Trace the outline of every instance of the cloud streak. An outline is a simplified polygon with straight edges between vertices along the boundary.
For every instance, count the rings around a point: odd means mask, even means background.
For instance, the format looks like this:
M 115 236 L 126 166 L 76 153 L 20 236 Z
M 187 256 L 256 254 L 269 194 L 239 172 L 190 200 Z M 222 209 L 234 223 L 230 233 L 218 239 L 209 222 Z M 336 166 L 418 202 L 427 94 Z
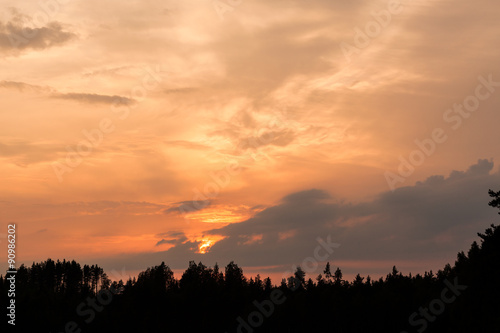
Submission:
M 165 210 L 164 211 L 165 214 L 174 213 L 186 213 L 199 211 L 209 207 L 211 205 L 211 201 L 209 200 L 194 200 L 190 201 L 185 201 L 176 203 L 171 207 Z
M 30 92 L 45 93 L 49 93 L 54 92 L 53 88 L 34 85 L 22 82 L 14 81 L 8 81 L 2 80 L 4 81 L 0 81 L 0 87 L 6 89 L 13 89 L 17 90 L 21 92 Z
M 67 100 L 81 102 L 79 103 L 94 104 L 100 104 L 113 105 L 117 107 L 124 106 L 130 106 L 136 103 L 134 99 L 127 97 L 116 95 L 108 95 L 89 93 L 78 93 L 76 92 L 62 93 L 51 87 L 35 85 L 23 82 L 13 81 L 4 81 L 0 81 L 0 88 L 17 90 L 22 93 L 29 93 L 27 92 L 43 94 L 51 98 Z
M 103 95 L 99 94 L 79 93 L 59 93 L 52 96 L 53 98 L 70 100 L 77 101 L 82 103 L 95 104 L 106 104 L 118 106 L 129 106 L 135 103 L 133 99 L 121 96 L 115 95 Z

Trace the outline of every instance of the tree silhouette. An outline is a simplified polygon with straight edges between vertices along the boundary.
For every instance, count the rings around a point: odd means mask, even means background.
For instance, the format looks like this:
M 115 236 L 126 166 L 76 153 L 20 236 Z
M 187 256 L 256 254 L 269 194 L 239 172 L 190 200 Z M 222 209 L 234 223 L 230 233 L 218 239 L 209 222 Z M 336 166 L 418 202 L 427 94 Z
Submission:
M 331 273 L 330 263 L 328 261 L 323 272 L 325 279 L 326 283 L 332 283 L 333 279 L 333 277 Z
M 288 332 L 419 332 L 500 332 L 500 226 L 493 225 L 478 235 L 480 242 L 474 241 L 468 250 L 459 252 L 453 265 L 447 264 L 435 274 L 431 271 L 420 274 L 404 276 L 394 265 L 390 274 L 377 280 L 357 274 L 351 282 L 345 281 L 339 266 L 332 275 L 329 262 L 315 281 L 307 277 L 305 271 L 299 266 L 288 279 L 282 279 L 279 286 L 274 286 L 270 278 L 261 279 L 260 274 L 247 280 L 241 268 L 231 260 L 222 273 L 216 263 L 213 268 L 191 261 L 179 280 L 165 263 L 151 267 L 126 281 L 111 281 L 103 269 L 96 265 L 81 265 L 73 260 L 54 261 L 50 259 L 30 266 L 21 265 L 16 272 L 16 309 L 19 320 L 15 323 L 20 332 L 36 331 L 56 332 L 67 331 L 66 324 L 77 325 L 74 332 L 141 332 Z M 6 307 L 9 284 L 6 276 L 0 276 L 1 303 Z M 490 191 L 490 206 L 500 209 L 500 192 Z M 86 316 L 80 316 L 75 309 L 87 309 Z M 91 309 L 94 315 L 88 323 L 89 315 Z M 106 292 L 112 297 L 102 298 Z
M 491 198 L 493 198 L 494 199 L 489 202 L 489 205 L 500 210 L 500 191 L 496 192 L 490 189 L 488 192 L 488 193 Z M 497 213 L 500 214 L 500 211 Z
M 337 268 L 334 274 L 333 280 L 335 285 L 338 286 L 340 286 L 341 285 L 343 281 L 342 279 L 343 275 L 340 268 Z

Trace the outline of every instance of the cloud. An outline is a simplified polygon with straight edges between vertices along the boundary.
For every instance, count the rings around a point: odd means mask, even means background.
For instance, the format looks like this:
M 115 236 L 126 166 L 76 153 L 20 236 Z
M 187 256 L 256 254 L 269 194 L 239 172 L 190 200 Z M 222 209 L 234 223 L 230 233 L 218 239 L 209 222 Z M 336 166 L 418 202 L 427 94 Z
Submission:
M 0 158 L 4 158 L 9 160 L 14 164 L 21 167 L 26 167 L 32 164 L 53 161 L 62 148 L 59 147 L 53 144 L 39 143 L 35 142 L 13 141 L 0 142 Z
M 135 100 L 127 97 L 116 95 L 107 95 L 88 93 L 59 93 L 56 89 L 46 86 L 35 85 L 17 81 L 4 81 L 0 81 L 0 88 L 11 89 L 15 89 L 21 92 L 31 92 L 43 94 L 47 94 L 52 98 L 70 100 L 92 104 L 107 104 L 119 106 L 128 106 L 137 102 Z
M 168 240 L 162 239 L 156 243 L 155 246 L 159 246 L 164 244 L 168 244 L 172 245 L 176 243 L 176 241 L 174 240 Z
M 173 245 L 180 245 L 187 241 L 188 240 L 186 236 L 183 232 L 177 232 L 173 231 L 175 232 L 169 232 L 160 234 L 157 236 L 162 236 L 166 238 L 163 238 L 155 244 L 155 246 L 159 246 L 164 244 Z
M 118 106 L 126 106 L 134 104 L 135 102 L 134 100 L 126 97 L 115 95 L 106 95 L 83 93 L 63 93 L 59 94 L 56 94 L 52 96 L 54 98 L 72 100 L 78 101 L 83 103 L 98 104 L 110 104 Z
M 178 231 L 170 231 L 168 232 L 160 233 L 155 236 L 162 237 L 172 237 L 176 238 L 186 235 L 182 232 Z
M 180 88 L 172 89 L 167 89 L 162 92 L 165 94 L 182 94 L 189 93 L 197 91 L 198 88 L 192 87 L 184 87 Z
M 98 70 L 88 71 L 82 74 L 83 77 L 104 76 L 108 76 L 112 77 L 114 76 L 121 75 L 121 72 L 124 72 L 128 70 L 135 69 L 135 66 L 127 65 L 129 66 L 121 66 L 109 68 L 100 69 Z
M 2 80 L 4 81 L 0 81 L 0 86 L 1 88 L 10 89 L 15 89 L 21 91 L 19 92 L 31 91 L 29 92 L 43 93 L 47 93 L 54 92 L 54 89 L 51 88 L 46 86 L 42 86 L 34 85 L 22 82 L 14 81 L 8 81 Z
M 256 233 L 264 233 L 264 239 L 268 239 L 272 242 L 278 239 L 281 232 L 288 232 L 294 230 L 303 230 L 305 225 L 309 225 L 313 220 L 315 224 L 325 224 L 335 219 L 336 214 L 335 209 L 337 204 L 326 202 L 331 198 L 329 194 L 323 190 L 313 189 L 291 194 L 283 198 L 281 204 L 265 209 L 250 219 L 244 222 L 229 225 L 219 229 L 214 229 L 207 232 L 209 234 L 228 236 L 250 236 Z
M 251 106 L 239 106 L 240 109 L 227 120 L 217 120 L 214 124 L 216 128 L 205 135 L 211 139 L 221 143 L 217 147 L 216 155 L 230 157 L 246 155 L 251 152 L 253 157 L 255 152 L 261 153 L 266 156 L 287 148 L 297 143 L 296 139 L 305 133 L 298 128 L 297 123 L 289 122 L 281 112 L 264 112 L 261 114 L 247 110 Z
M 37 216 L 49 215 L 57 218 L 68 215 L 77 216 L 110 216 L 114 215 L 121 216 L 148 216 L 155 215 L 162 216 L 161 212 L 167 206 L 160 204 L 151 202 L 139 201 L 109 201 L 104 200 L 100 201 L 92 201 L 88 202 L 84 201 L 69 202 L 57 204 L 38 204 L 33 206 L 26 212 L 18 212 L 18 216 L 23 219 L 29 219 L 30 214 L 33 213 Z M 157 237 L 165 237 L 166 234 L 158 234 Z M 16 211 L 20 208 L 16 206 Z M 6 211 L 6 207 L 1 208 Z M 168 237 L 173 236 L 168 233 Z
M 0 52 L 9 55 L 16 55 L 23 51 L 31 49 L 34 50 L 40 50 L 63 45 L 77 37 L 75 33 L 65 30 L 62 24 L 58 22 L 50 22 L 41 27 L 33 27 L 31 18 L 14 10 L 12 12 L 13 16 L 10 22 L 0 22 Z
M 497 213 L 488 207 L 488 188 L 500 188 L 500 171 L 493 172 L 493 161 L 480 160 L 465 171 L 452 171 L 448 177 L 436 175 L 414 185 L 381 193 L 371 200 L 358 203 L 344 203 L 330 196 L 327 191 L 316 189 L 297 192 L 286 196 L 277 204 L 267 208 L 245 221 L 206 231 L 205 235 L 222 236 L 226 237 L 213 245 L 207 254 L 195 253 L 200 242 L 184 242 L 162 252 L 138 254 L 128 258 L 130 264 L 134 261 L 137 265 L 152 264 L 161 259 L 176 268 L 184 268 L 188 260 L 200 260 L 207 263 L 234 261 L 243 266 L 263 266 L 300 264 L 306 257 L 312 256 L 319 237 L 323 239 L 330 238 L 341 246 L 330 260 L 338 261 L 407 263 L 411 270 L 412 262 L 442 258 L 441 265 L 453 261 L 458 251 L 467 249 L 475 234 L 491 224 Z M 175 244 L 165 237 L 158 244 Z M 360 271 L 364 267 L 358 267 L 351 268 Z
M 178 202 L 173 205 L 167 209 L 164 210 L 165 215 L 166 214 L 178 212 L 176 213 L 182 213 L 199 211 L 209 207 L 211 205 L 211 201 L 209 200 L 194 200 L 190 201 L 186 201 Z
M 257 136 L 253 136 L 241 139 L 238 146 L 242 149 L 247 149 L 251 148 L 256 149 L 263 146 L 270 145 L 278 146 L 283 147 L 288 145 L 294 141 L 295 137 L 294 133 L 290 130 L 283 130 L 281 131 L 267 131 Z

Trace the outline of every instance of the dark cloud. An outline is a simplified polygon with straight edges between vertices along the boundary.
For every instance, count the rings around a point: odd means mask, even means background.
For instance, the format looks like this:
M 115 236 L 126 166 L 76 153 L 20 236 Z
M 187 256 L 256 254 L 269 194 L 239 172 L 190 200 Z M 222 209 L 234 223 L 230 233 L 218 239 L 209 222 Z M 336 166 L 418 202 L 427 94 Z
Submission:
M 165 233 L 158 234 L 158 236 L 166 237 L 164 238 L 163 238 L 155 244 L 155 246 L 159 246 L 164 244 L 175 245 L 180 245 L 187 241 L 187 238 L 183 232 L 169 232 Z
M 313 221 L 317 225 L 325 225 L 329 222 L 334 220 L 336 216 L 337 204 L 325 202 L 326 199 L 330 199 L 329 194 L 321 190 L 313 189 L 292 194 L 287 196 L 283 199 L 281 204 L 268 208 L 258 213 L 252 218 L 244 222 L 229 225 L 220 229 L 214 229 L 207 232 L 210 234 L 216 234 L 225 236 L 248 237 L 255 234 L 264 234 L 264 238 L 276 242 L 279 238 L 279 233 L 288 232 L 295 230 L 306 230 L 308 225 Z M 231 242 L 228 238 L 225 242 Z
M 283 202 L 293 204 L 307 204 L 312 202 L 317 201 L 325 200 L 331 198 L 329 194 L 324 191 L 316 189 L 311 190 L 303 191 L 285 196 L 283 199 Z
M 488 188 L 500 189 L 500 172 L 492 172 L 493 161 L 480 160 L 465 172 L 453 171 L 448 177 L 432 176 L 417 184 L 382 193 L 369 201 L 352 204 L 339 202 L 325 191 L 316 189 L 294 193 L 283 198 L 279 204 L 265 209 L 246 221 L 207 231 L 205 235 L 220 235 L 226 237 L 213 245 L 207 254 L 196 253 L 198 243 L 185 241 L 164 252 L 137 254 L 130 257 L 115 260 L 126 260 L 129 265 L 136 262 L 138 269 L 163 260 L 176 268 L 184 268 L 189 260 L 200 260 L 207 263 L 235 261 L 244 267 L 299 264 L 306 258 L 312 256 L 319 238 L 329 239 L 342 245 L 329 260 L 377 262 L 386 261 L 397 263 L 442 258 L 442 265 L 453 261 L 458 251 L 467 249 L 476 234 L 495 221 L 496 212 L 488 207 Z M 167 236 L 158 243 L 175 244 Z M 259 242 L 250 242 L 251 238 L 258 238 Z M 363 266 L 354 270 L 363 272 Z
M 35 27 L 31 18 L 14 10 L 11 21 L 5 22 L 0 22 L 0 52 L 10 55 L 15 55 L 20 53 L 20 51 L 31 49 L 36 50 L 41 50 L 62 45 L 75 38 L 76 34 L 65 29 L 60 22 L 50 22 L 41 27 Z
M 83 93 L 62 93 L 53 95 L 53 98 L 72 100 L 78 101 L 83 103 L 98 104 L 110 104 L 118 106 L 126 106 L 134 104 L 135 102 L 134 100 L 126 97 L 115 95 L 106 95 Z
M 238 147 L 242 149 L 256 149 L 263 146 L 270 145 L 279 146 L 283 147 L 288 145 L 293 142 L 295 138 L 295 134 L 290 130 L 284 130 L 282 131 L 268 131 L 258 136 L 253 136 L 241 139 Z
M 159 246 L 165 244 L 170 244 L 172 245 L 176 243 L 175 240 L 168 240 L 162 239 L 156 243 L 155 246 Z
M 176 238 L 186 235 L 182 232 L 178 231 L 170 231 L 168 232 L 160 233 L 155 236 L 160 237 L 171 237 Z

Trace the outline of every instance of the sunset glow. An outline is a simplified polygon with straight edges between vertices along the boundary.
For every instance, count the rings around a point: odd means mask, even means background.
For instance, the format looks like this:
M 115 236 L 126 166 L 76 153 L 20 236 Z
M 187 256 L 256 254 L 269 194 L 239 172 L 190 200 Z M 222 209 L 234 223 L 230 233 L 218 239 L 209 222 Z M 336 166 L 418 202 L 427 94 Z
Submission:
M 211 246 L 213 245 L 213 241 L 211 240 L 202 240 L 201 245 L 199 247 L 199 253 L 200 253 L 204 254 L 208 252 Z

